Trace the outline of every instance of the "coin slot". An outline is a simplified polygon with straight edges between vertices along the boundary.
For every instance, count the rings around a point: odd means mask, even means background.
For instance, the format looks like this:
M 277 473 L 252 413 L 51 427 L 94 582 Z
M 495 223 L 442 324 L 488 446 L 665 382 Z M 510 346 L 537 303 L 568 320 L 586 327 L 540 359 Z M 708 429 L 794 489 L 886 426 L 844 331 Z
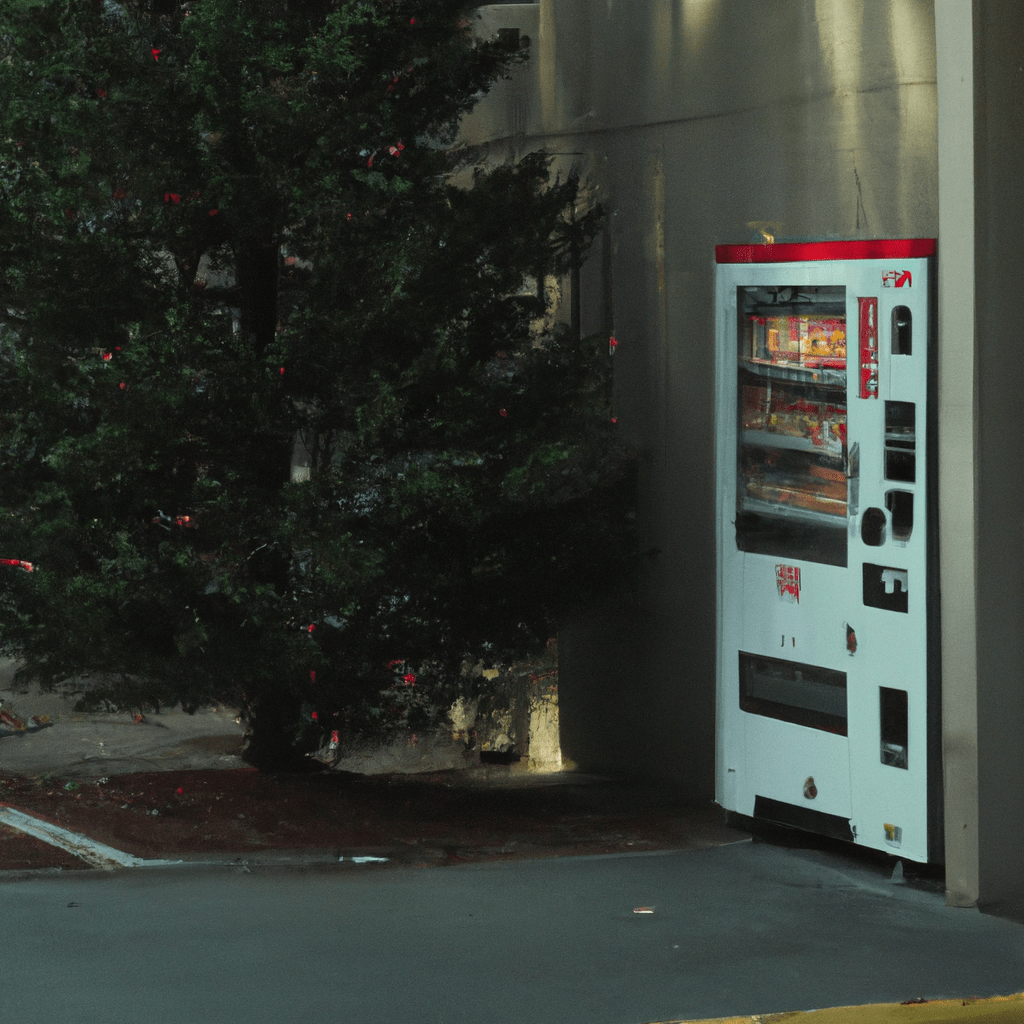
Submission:
M 895 307 L 892 312 L 891 325 L 891 355 L 911 355 L 912 349 L 912 314 L 908 307 L 900 305 Z

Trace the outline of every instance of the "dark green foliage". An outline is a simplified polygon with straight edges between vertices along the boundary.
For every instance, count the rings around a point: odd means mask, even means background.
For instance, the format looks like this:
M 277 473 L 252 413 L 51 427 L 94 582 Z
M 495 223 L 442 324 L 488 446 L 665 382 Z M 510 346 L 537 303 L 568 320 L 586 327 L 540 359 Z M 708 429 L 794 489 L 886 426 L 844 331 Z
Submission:
M 25 672 L 51 684 L 83 672 L 110 673 L 140 690 L 156 680 L 185 705 L 223 696 L 249 704 L 257 721 L 295 719 L 303 698 L 354 724 L 386 725 L 396 660 L 420 672 L 416 685 L 446 701 L 463 659 L 518 657 L 547 640 L 562 615 L 629 570 L 632 548 L 627 515 L 631 460 L 612 435 L 608 340 L 539 332 L 536 273 L 563 274 L 599 227 L 600 211 L 582 209 L 578 180 L 552 180 L 547 159 L 536 154 L 513 166 L 474 170 L 454 141 L 460 116 L 522 55 L 471 36 L 472 8 L 460 0 L 194 0 L 193 4 L 48 2 L 32 7 L 0 0 L 0 387 L 0 555 L 32 561 L 36 572 L 1 569 L 2 646 L 25 660 Z M 309 462 L 309 481 L 290 482 L 295 438 Z

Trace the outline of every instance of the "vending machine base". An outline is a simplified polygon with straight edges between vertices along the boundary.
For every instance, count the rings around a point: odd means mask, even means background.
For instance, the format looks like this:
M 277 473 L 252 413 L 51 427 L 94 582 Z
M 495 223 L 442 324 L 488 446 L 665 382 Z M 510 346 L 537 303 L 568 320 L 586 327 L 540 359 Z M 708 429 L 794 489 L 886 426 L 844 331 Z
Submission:
M 774 799 L 755 796 L 754 818 L 775 824 L 850 842 L 855 841 L 855 834 L 848 818 L 782 802 Z

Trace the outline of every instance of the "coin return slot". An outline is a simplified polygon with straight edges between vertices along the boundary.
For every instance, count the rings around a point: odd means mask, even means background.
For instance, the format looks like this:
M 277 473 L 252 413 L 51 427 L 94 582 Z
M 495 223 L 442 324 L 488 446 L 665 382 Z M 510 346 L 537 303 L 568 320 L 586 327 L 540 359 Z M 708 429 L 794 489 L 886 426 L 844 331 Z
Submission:
M 892 688 L 879 687 L 880 720 L 880 759 L 882 764 L 903 769 L 908 769 L 908 695 L 906 691 Z
M 911 402 L 895 401 L 885 401 L 885 477 L 890 480 L 914 482 L 916 475 L 916 451 L 915 404 Z
M 912 347 L 912 314 L 908 307 L 900 305 L 893 308 L 891 324 L 891 355 L 911 355 Z
M 914 496 L 912 492 L 900 490 L 888 490 L 885 495 L 885 504 L 890 514 L 893 539 L 898 542 L 905 542 L 909 540 L 913 527 L 913 502 Z

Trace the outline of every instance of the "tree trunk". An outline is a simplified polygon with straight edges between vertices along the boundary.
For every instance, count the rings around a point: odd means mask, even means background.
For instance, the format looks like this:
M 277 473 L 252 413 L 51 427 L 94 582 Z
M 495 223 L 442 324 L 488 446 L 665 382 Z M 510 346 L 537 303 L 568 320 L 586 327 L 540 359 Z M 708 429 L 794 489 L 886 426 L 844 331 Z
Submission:
M 322 770 L 322 765 L 307 756 L 295 741 L 295 731 L 300 719 L 301 705 L 300 699 L 288 693 L 269 692 L 251 701 L 247 708 L 246 746 L 242 754 L 243 760 L 260 771 L 273 772 L 307 773 Z
M 238 257 L 237 272 L 240 295 L 240 315 L 242 335 L 245 342 L 258 351 L 265 351 L 273 342 L 277 330 L 278 312 L 279 245 L 276 238 L 261 236 L 243 241 Z

